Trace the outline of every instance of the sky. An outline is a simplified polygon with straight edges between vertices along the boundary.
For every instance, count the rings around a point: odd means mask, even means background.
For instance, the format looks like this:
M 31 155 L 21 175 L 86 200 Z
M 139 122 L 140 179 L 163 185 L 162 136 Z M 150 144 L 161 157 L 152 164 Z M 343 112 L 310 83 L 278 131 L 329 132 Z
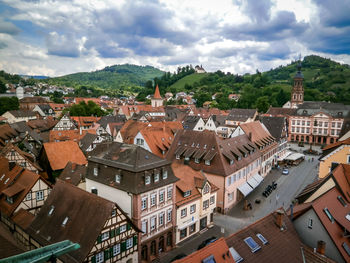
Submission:
M 0 69 L 10 73 L 33 75 L 58 76 L 78 72 L 98 70 L 110 65 L 127 63 L 139 65 L 150 65 L 172 73 L 179 66 L 190 65 L 202 65 L 209 73 L 219 70 L 236 74 L 252 73 L 257 70 L 264 71 L 283 65 L 302 57 L 313 54 L 329 58 L 342 63 L 350 64 L 350 0 L 190 0 L 151 0 L 145 1 L 131 0 L 0 0 Z

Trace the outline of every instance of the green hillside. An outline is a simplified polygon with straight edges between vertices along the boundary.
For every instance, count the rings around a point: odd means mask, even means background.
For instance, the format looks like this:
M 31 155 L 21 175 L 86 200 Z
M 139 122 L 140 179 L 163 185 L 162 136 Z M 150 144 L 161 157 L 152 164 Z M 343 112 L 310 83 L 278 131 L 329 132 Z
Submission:
M 208 76 L 209 73 L 204 73 L 200 74 L 196 73 L 193 73 L 193 74 L 185 76 L 185 77 L 179 80 L 170 86 L 170 90 L 171 88 L 175 88 L 177 91 L 181 91 L 185 90 L 185 85 L 191 85 L 191 86 L 196 82 L 198 82 L 203 78 L 207 76 Z
M 164 72 L 158 69 L 151 66 L 140 66 L 128 64 L 124 64 L 122 65 L 116 65 L 107 67 L 103 69 L 92 72 L 84 72 L 67 75 L 60 77 L 52 78 L 45 80 L 43 80 L 51 84 L 63 85 L 75 87 L 84 85 L 89 86 L 105 89 L 123 90 L 127 90 L 131 88 L 131 91 L 135 87 L 143 86 L 146 81 L 154 78 L 162 76 Z

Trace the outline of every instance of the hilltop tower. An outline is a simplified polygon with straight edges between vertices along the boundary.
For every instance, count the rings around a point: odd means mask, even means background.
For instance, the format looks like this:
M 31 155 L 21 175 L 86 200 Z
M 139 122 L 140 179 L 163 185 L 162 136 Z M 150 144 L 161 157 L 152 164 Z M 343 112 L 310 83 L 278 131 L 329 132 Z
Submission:
M 301 72 L 301 62 L 299 58 L 298 69 L 298 70 L 295 76 L 294 77 L 294 83 L 291 94 L 291 108 L 297 108 L 300 103 L 301 105 L 304 101 L 304 93 L 303 82 L 304 78 L 302 73 Z
M 154 94 L 151 100 L 151 103 L 152 107 L 158 107 L 163 106 L 163 100 L 160 94 L 158 85 L 156 85 L 155 93 Z

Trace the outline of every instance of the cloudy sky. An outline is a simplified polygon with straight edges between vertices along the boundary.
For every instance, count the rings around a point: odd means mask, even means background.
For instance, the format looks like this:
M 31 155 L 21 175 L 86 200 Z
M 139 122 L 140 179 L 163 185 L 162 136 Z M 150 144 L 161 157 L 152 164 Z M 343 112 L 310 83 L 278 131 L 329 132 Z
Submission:
M 234 73 L 242 73 L 268 70 L 277 66 L 286 64 L 302 55 L 317 54 L 350 65 L 350 0 L 193 0 L 189 1 L 181 0 L 56 0 L 0 0 L 0 69 L 11 73 L 54 76 L 83 71 L 91 71 L 115 64 L 129 63 L 141 65 L 151 65 L 161 69 L 173 71 L 177 66 L 190 64 L 194 65 L 201 64 L 208 71 L 224 70 Z

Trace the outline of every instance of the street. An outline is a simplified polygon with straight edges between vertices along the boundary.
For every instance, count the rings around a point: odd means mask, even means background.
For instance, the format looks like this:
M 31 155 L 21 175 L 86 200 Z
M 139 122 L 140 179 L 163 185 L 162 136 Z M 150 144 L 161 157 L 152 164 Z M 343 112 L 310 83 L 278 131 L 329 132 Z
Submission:
M 226 237 L 242 229 L 281 207 L 288 209 L 293 199 L 309 184 L 313 182 L 317 178 L 318 170 L 318 156 L 306 155 L 305 161 L 296 166 L 289 167 L 289 175 L 282 175 L 282 167 L 278 170 L 274 169 L 266 176 L 261 184 L 246 198 L 253 208 L 247 211 L 243 210 L 244 199 L 242 200 L 225 215 L 219 214 L 214 214 L 214 226 L 203 233 L 198 233 L 189 239 L 179 243 L 175 249 L 160 256 L 159 262 L 169 262 L 177 255 L 183 253 L 188 255 L 197 250 L 198 245 L 203 241 L 213 236 L 218 238 L 223 236 Z M 266 187 L 271 184 L 274 180 L 277 184 L 277 187 L 266 199 L 262 194 Z M 305 149 L 299 147 L 293 147 L 301 152 Z M 254 201 L 259 198 L 261 202 L 257 205 Z

